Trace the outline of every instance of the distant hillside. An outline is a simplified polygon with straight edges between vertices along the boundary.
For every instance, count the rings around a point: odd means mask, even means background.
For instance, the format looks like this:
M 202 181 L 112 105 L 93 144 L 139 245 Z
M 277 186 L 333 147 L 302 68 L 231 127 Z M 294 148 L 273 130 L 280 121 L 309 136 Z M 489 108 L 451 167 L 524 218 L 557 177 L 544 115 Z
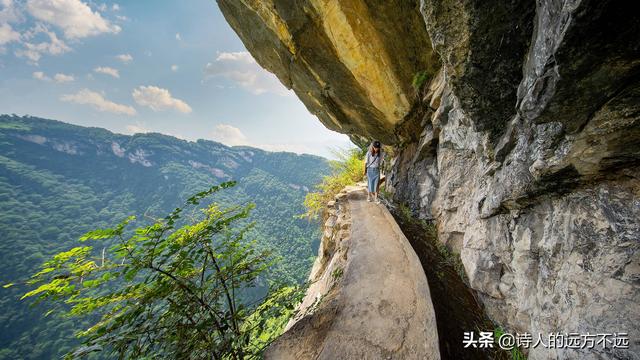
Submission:
M 67 248 L 84 232 L 95 227 L 109 225 L 129 215 L 163 216 L 181 204 L 189 195 L 226 180 L 239 181 L 236 187 L 219 195 L 216 201 L 227 204 L 256 203 L 252 219 L 257 224 L 250 237 L 258 240 L 260 245 L 274 249 L 275 254 L 283 258 L 281 265 L 273 269 L 270 276 L 300 281 L 306 278 L 317 249 L 319 238 L 317 225 L 294 217 L 303 212 L 302 203 L 305 195 L 328 171 L 328 161 L 317 156 L 267 152 L 249 147 L 229 147 L 219 143 L 202 140 L 190 142 L 159 134 L 118 135 L 99 128 L 87 128 L 45 119 L 0 115 L 0 283 L 6 283 L 29 274 L 50 254 Z M 64 320 L 43 318 L 40 309 L 28 307 L 17 299 L 21 289 L 0 289 L 0 359 L 45 359 L 57 357 L 69 349 L 72 331 L 83 325 Z

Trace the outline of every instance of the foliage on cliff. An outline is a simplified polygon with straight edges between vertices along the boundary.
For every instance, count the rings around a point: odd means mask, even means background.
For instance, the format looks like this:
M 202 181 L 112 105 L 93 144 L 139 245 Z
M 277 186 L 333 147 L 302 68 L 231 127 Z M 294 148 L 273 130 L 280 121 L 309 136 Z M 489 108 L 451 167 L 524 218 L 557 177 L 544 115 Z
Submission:
M 98 318 L 95 324 L 78 335 L 85 339 L 83 345 L 66 357 L 75 358 L 97 351 L 105 351 L 120 358 L 249 359 L 259 357 L 265 347 L 278 335 L 302 295 L 301 291 L 282 285 L 271 287 L 266 296 L 255 299 L 243 293 L 255 288 L 257 281 L 272 263 L 269 252 L 258 248 L 255 243 L 244 238 L 253 225 L 240 222 L 248 217 L 254 205 L 223 207 L 214 203 L 198 210 L 197 205 L 212 194 L 233 186 L 234 182 L 226 182 L 192 196 L 187 201 L 187 205 L 201 213 L 192 215 L 199 219 L 192 224 L 177 227 L 185 216 L 185 209 L 177 208 L 167 216 L 132 230 L 127 227 L 136 217 L 129 217 L 115 227 L 90 231 L 80 238 L 81 242 L 93 243 L 58 253 L 42 264 L 41 269 L 27 282 L 35 288 L 22 297 L 36 297 L 39 301 L 47 300 L 54 304 L 54 310 L 68 316 Z M 267 329 L 269 324 L 280 329 Z
M 347 150 L 336 152 L 338 159 L 331 162 L 332 174 L 324 177 L 321 183 L 316 186 L 316 191 L 308 193 L 305 198 L 304 203 L 307 210 L 302 216 L 311 219 L 315 219 L 325 211 L 327 203 L 332 200 L 345 186 L 354 184 L 362 179 L 364 166 L 363 160 L 364 156 L 364 151 L 360 149 L 356 148 Z
M 416 92 L 419 92 L 422 87 L 427 83 L 429 79 L 433 77 L 433 73 L 431 73 L 425 70 L 423 70 L 416 73 L 415 74 L 412 80 L 412 86 Z

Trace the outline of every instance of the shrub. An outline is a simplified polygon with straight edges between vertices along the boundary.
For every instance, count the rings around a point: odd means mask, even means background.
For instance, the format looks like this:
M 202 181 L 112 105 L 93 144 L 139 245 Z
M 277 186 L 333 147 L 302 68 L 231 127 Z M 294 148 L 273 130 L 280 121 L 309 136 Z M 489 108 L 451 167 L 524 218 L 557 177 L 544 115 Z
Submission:
M 311 219 L 318 218 L 320 214 L 325 215 L 326 205 L 329 201 L 333 200 L 338 193 L 346 186 L 354 184 L 363 179 L 364 171 L 364 155 L 363 150 L 355 148 L 336 152 L 338 160 L 331 161 L 332 174 L 324 177 L 321 183 L 316 186 L 316 191 L 307 194 L 304 202 L 307 212 L 301 216 Z
M 84 339 L 83 345 L 69 354 L 68 358 L 82 357 L 96 351 L 104 351 L 121 358 L 259 359 L 264 348 L 279 335 L 303 295 L 302 288 L 280 285 L 272 286 L 265 296 L 246 296 L 272 262 L 269 252 L 257 250 L 254 242 L 243 239 L 252 225 L 245 222 L 254 204 L 223 208 L 214 203 L 202 208 L 197 207 L 203 199 L 235 184 L 228 182 L 199 193 L 188 199 L 187 205 L 202 212 L 190 225 L 178 227 L 178 223 L 184 222 L 183 209 L 178 208 L 164 218 L 153 221 L 148 225 L 129 230 L 129 225 L 136 218 L 130 217 L 115 227 L 88 232 L 79 241 L 93 243 L 56 254 L 43 264 L 40 270 L 27 282 L 34 288 L 22 298 L 35 298 L 38 302 L 46 300 L 54 305 L 52 311 L 62 315 L 92 320 L 93 325 L 78 335 Z
M 515 347 L 510 350 L 504 350 L 502 351 L 508 352 L 511 358 L 511 360 L 527 360 L 527 358 L 524 354 L 518 347 Z M 493 332 L 494 334 L 494 338 L 496 342 L 505 334 L 504 330 L 500 327 L 496 327 Z
M 412 85 L 415 91 L 418 92 L 425 84 L 429 79 L 430 77 L 429 71 L 423 70 L 418 72 L 414 75 L 414 76 L 412 80 Z

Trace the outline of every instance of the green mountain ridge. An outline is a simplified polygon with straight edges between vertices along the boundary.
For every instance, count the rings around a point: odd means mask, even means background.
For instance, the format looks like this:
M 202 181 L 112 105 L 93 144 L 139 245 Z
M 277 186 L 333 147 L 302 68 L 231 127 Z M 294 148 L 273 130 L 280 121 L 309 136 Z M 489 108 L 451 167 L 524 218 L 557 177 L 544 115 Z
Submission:
M 256 203 L 252 218 L 256 225 L 249 237 L 257 240 L 260 245 L 274 250 L 274 255 L 283 259 L 270 273 L 270 277 L 299 282 L 306 278 L 317 250 L 320 235 L 317 224 L 294 217 L 304 211 L 302 203 L 306 192 L 314 187 L 329 170 L 328 161 L 318 156 L 287 153 L 273 153 L 250 147 L 229 147 L 213 141 L 201 140 L 191 142 L 156 133 L 122 135 L 98 128 L 88 128 L 40 118 L 0 115 L 0 282 L 7 283 L 28 275 L 49 255 L 71 247 L 80 235 L 93 228 L 111 225 L 131 214 L 144 218 L 163 216 L 181 204 L 189 196 L 214 184 L 229 180 L 237 180 L 237 186 L 220 194 L 214 200 L 222 204 Z M 66 319 L 43 318 L 40 309 L 29 308 L 25 302 L 18 302 L 21 288 L 13 287 L 0 291 L 0 358 L 17 358 L 40 359 L 56 357 L 70 349 L 72 330 L 81 329 L 85 324 L 72 323 Z

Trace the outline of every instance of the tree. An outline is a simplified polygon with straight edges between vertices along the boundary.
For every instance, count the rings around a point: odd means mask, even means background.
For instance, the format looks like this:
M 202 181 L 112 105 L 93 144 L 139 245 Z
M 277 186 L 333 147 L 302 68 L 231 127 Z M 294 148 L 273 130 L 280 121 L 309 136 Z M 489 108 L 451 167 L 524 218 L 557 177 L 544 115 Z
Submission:
M 79 334 L 84 344 L 67 355 L 71 359 L 97 351 L 107 351 L 121 358 L 148 358 L 152 357 L 202 359 L 249 359 L 259 357 L 266 346 L 279 335 L 303 295 L 303 287 L 272 284 L 266 294 L 256 298 L 253 291 L 262 274 L 273 262 L 268 251 L 256 251 L 255 242 L 245 240 L 244 236 L 253 224 L 245 222 L 254 204 L 222 208 L 215 203 L 199 208 L 201 201 L 216 192 L 234 186 L 235 182 L 226 182 L 195 195 L 187 200 L 187 206 L 200 210 L 200 215 L 194 218 L 191 225 L 178 226 L 183 220 L 184 209 L 177 208 L 167 216 L 148 225 L 128 230 L 135 217 L 130 217 L 115 227 L 90 231 L 80 238 L 81 242 L 94 241 L 94 246 L 79 246 L 57 254 L 43 264 L 40 270 L 27 283 L 34 287 L 21 298 L 36 298 L 37 302 L 46 301 L 54 305 L 51 311 L 74 317 L 88 317 L 97 319 L 94 325 Z

